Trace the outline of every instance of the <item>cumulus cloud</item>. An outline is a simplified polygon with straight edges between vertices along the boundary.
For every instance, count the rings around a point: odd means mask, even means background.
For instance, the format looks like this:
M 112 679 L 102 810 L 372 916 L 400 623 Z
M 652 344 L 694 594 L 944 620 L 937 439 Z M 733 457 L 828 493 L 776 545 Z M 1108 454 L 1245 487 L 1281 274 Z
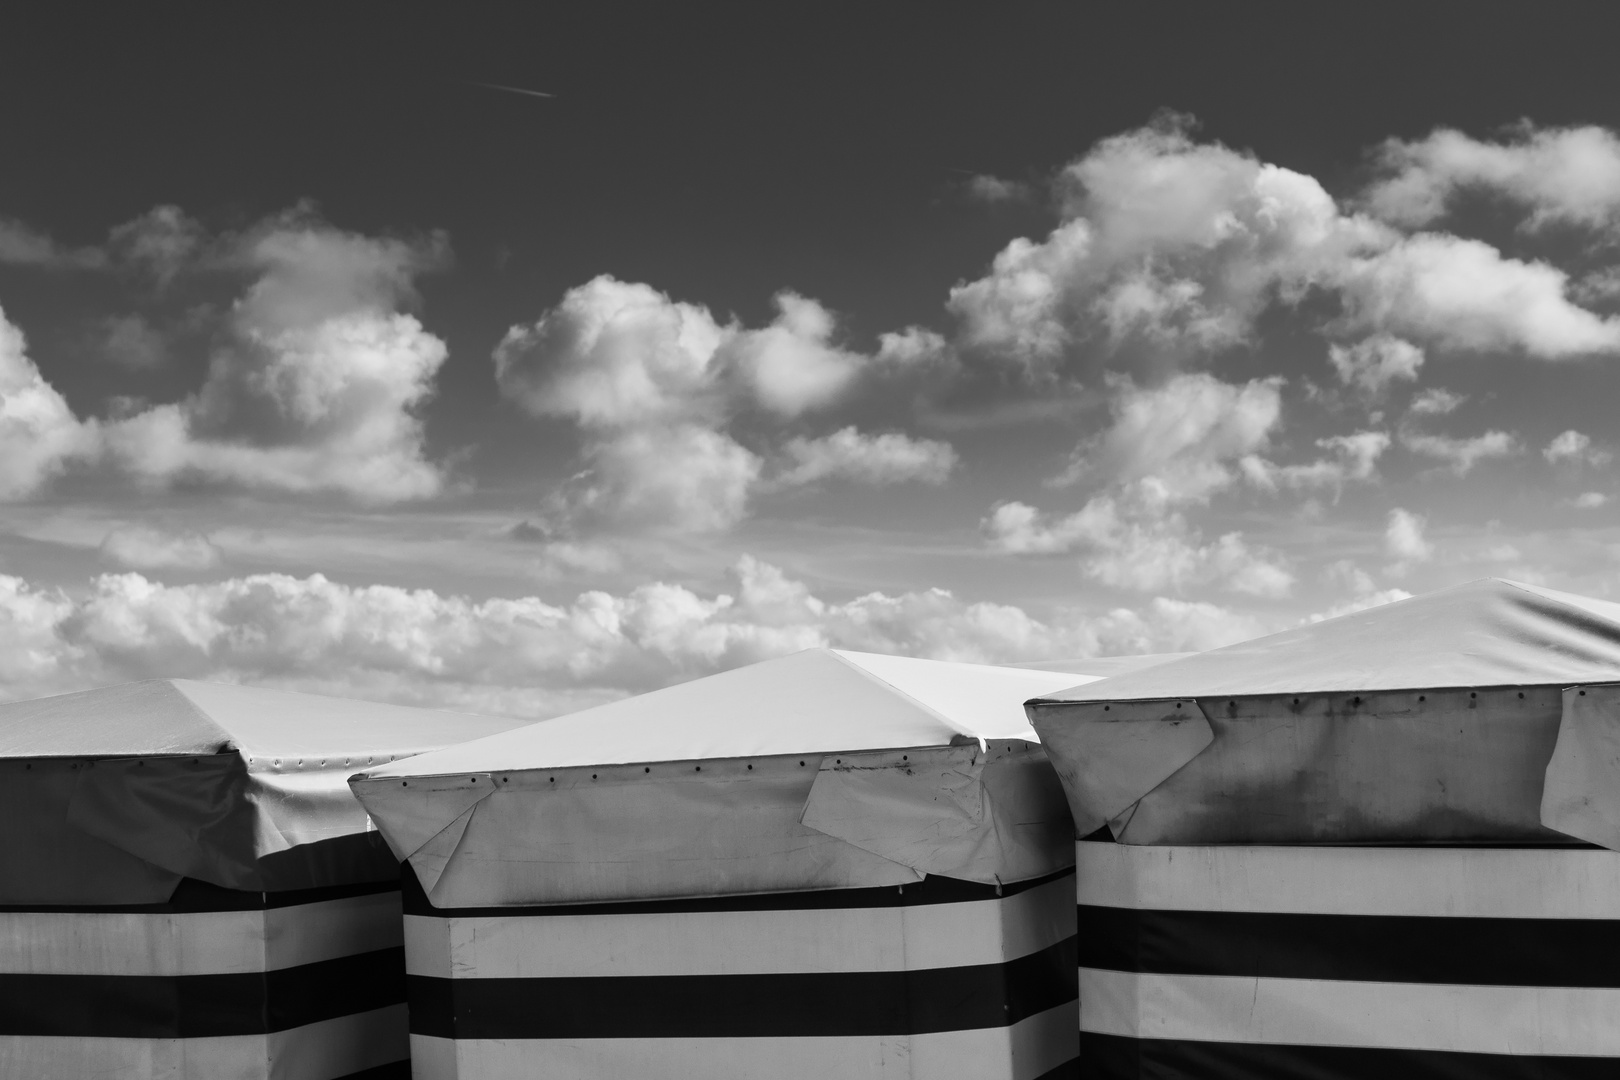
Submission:
M 900 433 L 864 434 L 851 425 L 822 438 L 792 438 L 784 446 L 785 455 L 793 463 L 775 479 L 775 483 L 784 487 L 810 484 L 833 478 L 844 478 L 874 486 L 913 481 L 936 485 L 944 483 L 958 463 L 957 454 L 950 444 L 939 440 L 916 439 Z
M 1591 437 L 1581 432 L 1572 429 L 1565 431 L 1553 439 L 1542 451 L 1544 457 L 1550 464 L 1563 462 L 1588 465 L 1600 469 L 1613 461 L 1613 452 L 1594 446 Z
M 1086 475 L 1100 475 L 1113 482 L 1137 482 L 1167 503 L 1201 501 L 1233 483 L 1238 476 L 1231 463 L 1265 447 L 1281 416 L 1280 379 L 1255 380 L 1243 385 L 1228 384 L 1206 373 L 1183 373 L 1157 387 L 1143 388 L 1127 382 L 1119 385 L 1112 404 L 1113 423 L 1097 442 L 1083 446 L 1061 481 L 1071 483 Z
M 1620 321 L 1597 316 L 1571 302 L 1569 276 L 1548 264 L 1510 259 L 1485 243 L 1442 234 L 1405 234 L 1368 215 L 1345 211 L 1313 178 L 1189 136 L 1185 123 L 1173 120 L 1103 140 L 1063 172 L 1063 220 L 1041 241 L 1017 238 L 996 256 L 987 276 L 955 286 L 947 304 L 959 320 L 963 346 L 1020 363 L 1038 376 L 1075 368 L 1085 343 L 1091 362 L 1133 340 L 1145 341 L 1151 362 L 1216 350 L 1250 340 L 1258 316 L 1272 304 L 1297 302 L 1314 288 L 1336 295 L 1344 312 L 1332 326 L 1460 351 L 1517 350 L 1546 359 L 1620 350 Z M 1414 354 L 1386 349 L 1383 355 L 1343 353 L 1350 376 L 1385 382 L 1414 369 Z
M 213 353 L 204 385 L 191 398 L 142 410 L 103 425 L 107 450 L 124 468 L 151 485 L 197 480 L 292 492 L 337 491 L 362 502 L 389 502 L 435 495 L 445 483 L 441 468 L 426 459 L 420 408 L 433 394 L 435 375 L 447 356 L 445 344 L 400 307 L 413 302 L 415 277 L 442 264 L 448 253 L 442 237 L 409 240 L 368 237 L 336 230 L 300 210 L 268 220 L 233 242 L 228 253 L 232 264 L 257 275 L 231 312 L 228 339 Z
M 45 380 L 28 354 L 24 334 L 0 312 L 0 500 L 14 500 L 32 495 L 73 462 L 95 457 L 98 449 L 98 431 L 94 424 L 79 421 L 61 394 Z
M 971 662 L 1053 658 L 1213 646 L 1262 630 L 1253 620 L 1210 605 L 1160 599 L 1139 611 L 1068 612 L 1044 621 L 1015 606 L 967 601 L 941 589 L 863 595 L 839 601 L 822 598 L 775 567 L 744 557 L 734 570 L 735 589 L 709 595 L 668 583 L 651 583 L 618 595 L 592 590 L 555 605 L 533 596 L 479 600 L 425 590 L 339 584 L 321 576 L 254 575 L 175 586 L 135 573 L 103 574 L 77 595 L 0 574 L 0 699 L 77 689 L 83 686 L 154 676 L 208 678 L 540 718 L 799 649 L 824 645 Z
M 1573 505 L 1579 509 L 1597 509 L 1602 507 L 1610 501 L 1606 494 L 1599 492 L 1585 492 L 1576 497 L 1573 501 Z
M 750 495 L 762 482 L 762 457 L 736 439 L 730 431 L 736 414 L 752 409 L 769 424 L 828 407 L 844 396 L 857 378 L 877 366 L 913 365 L 929 361 L 944 345 L 938 335 L 915 328 L 885 337 L 875 359 L 835 345 L 836 320 L 820 303 L 787 291 L 775 296 L 778 316 L 758 330 L 718 321 L 706 307 L 679 302 L 645 284 L 623 282 L 605 275 L 571 290 L 534 324 L 513 327 L 495 352 L 496 377 L 504 395 L 533 415 L 569 418 L 585 435 L 582 454 L 588 469 L 554 499 L 554 512 L 574 525 L 661 527 L 691 532 L 725 530 L 744 517 Z M 802 484 L 837 475 L 875 483 L 918 478 L 937 483 L 955 464 L 954 450 L 942 443 L 898 435 L 866 436 L 849 427 L 821 439 L 796 438 L 784 448 L 793 465 L 771 482 L 778 486 Z
M 1446 464 L 1459 476 L 1466 475 L 1481 461 L 1514 456 L 1521 451 L 1519 440 L 1510 433 L 1494 430 L 1468 439 L 1407 430 L 1400 434 L 1401 444 L 1411 452 L 1438 459 Z
M 1252 548 L 1238 532 L 1226 533 L 1210 543 L 1180 513 L 1159 513 L 1157 509 L 1133 504 L 1129 497 L 1104 494 L 1092 498 L 1076 513 L 1054 518 L 1025 503 L 1009 502 L 998 505 L 980 524 L 993 551 L 1020 556 L 1079 552 L 1082 573 L 1111 587 L 1141 591 L 1182 591 L 1195 586 L 1214 585 L 1231 592 L 1268 597 L 1282 597 L 1291 593 L 1296 577 L 1277 552 Z
M 108 533 L 100 545 L 100 553 L 103 559 L 124 568 L 140 570 L 160 570 L 167 569 L 204 570 L 216 567 L 221 561 L 221 554 L 217 546 L 204 535 L 188 530 L 169 530 L 141 524 L 131 524 L 116 527 Z
M 1492 193 L 1529 209 L 1528 225 L 1538 228 L 1558 222 L 1598 228 L 1620 225 L 1620 140 L 1612 131 L 1596 126 L 1538 128 L 1524 123 L 1506 141 L 1480 141 L 1454 129 L 1438 129 L 1419 141 L 1388 140 L 1377 155 L 1382 174 L 1363 196 L 1369 208 L 1384 218 L 1410 226 L 1424 226 L 1444 216 L 1459 193 L 1471 190 Z
M 1402 508 L 1395 508 L 1390 511 L 1384 536 L 1385 553 L 1400 564 L 1407 564 L 1426 561 L 1433 557 L 1434 547 L 1425 537 L 1427 519 Z
M 1378 462 L 1391 443 L 1388 433 L 1370 430 L 1318 439 L 1315 445 L 1331 455 L 1313 461 L 1280 465 L 1255 455 L 1246 456 L 1240 463 L 1245 478 L 1258 487 L 1270 491 L 1281 489 L 1340 488 L 1348 482 L 1366 482 L 1376 478 Z
M 1348 560 L 1341 560 L 1329 566 L 1327 574 L 1329 581 L 1339 585 L 1349 594 L 1325 610 L 1308 615 L 1302 622 L 1310 624 L 1410 598 L 1413 594 L 1397 587 L 1380 589 L 1369 574 Z
M 1423 351 L 1410 343 L 1386 334 L 1379 334 L 1349 346 L 1331 345 L 1329 351 L 1330 361 L 1343 383 L 1355 386 L 1371 396 L 1379 396 L 1396 380 L 1414 381 L 1425 359 Z
M 160 205 L 142 215 L 111 230 L 108 245 L 112 260 L 119 264 L 149 275 L 158 285 L 166 285 L 196 258 L 209 241 L 201 224 L 175 205 Z
M 1437 387 L 1427 389 L 1415 395 L 1407 409 L 1412 415 L 1427 416 L 1449 415 L 1465 402 L 1466 397 L 1446 389 Z

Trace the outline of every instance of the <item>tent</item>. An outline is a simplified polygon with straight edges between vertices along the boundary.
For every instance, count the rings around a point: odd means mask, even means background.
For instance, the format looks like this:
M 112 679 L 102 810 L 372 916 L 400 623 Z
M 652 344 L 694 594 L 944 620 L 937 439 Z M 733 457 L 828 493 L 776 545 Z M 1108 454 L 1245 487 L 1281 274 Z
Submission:
M 514 727 L 515 721 L 182 680 L 156 680 L 0 705 L 0 1076 L 315 1080 L 408 1075 L 398 867 L 345 784 L 353 770 Z
M 1358 1077 L 1372 1075 L 1589 1077 L 1620 1070 L 1620 605 L 1513 582 L 1486 579 L 1033 699 L 1026 708 L 1062 779 L 1080 835 L 1100 830 L 1077 845 L 1082 1056 L 1093 1076 L 1115 1078 L 1169 1075 Z
M 811 649 L 359 773 L 353 789 L 414 879 L 406 900 L 413 1059 L 419 1080 L 484 1080 L 545 1074 L 581 1078 L 730 1077 L 1032 1080 L 1072 1070 L 1076 1044 L 1073 834 L 1061 791 L 1020 707 L 1025 698 L 1078 682 L 1079 673 L 1013 669 Z

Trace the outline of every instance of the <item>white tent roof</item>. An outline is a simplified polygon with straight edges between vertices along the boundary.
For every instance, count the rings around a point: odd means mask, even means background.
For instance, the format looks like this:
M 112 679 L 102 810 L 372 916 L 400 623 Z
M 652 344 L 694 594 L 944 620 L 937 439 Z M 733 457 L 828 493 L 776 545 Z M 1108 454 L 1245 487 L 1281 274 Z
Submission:
M 244 757 L 276 759 L 404 756 L 509 729 L 519 724 L 514 720 L 227 684 L 216 684 L 161 678 L 0 705 L 0 757 L 21 758 L 183 756 L 241 752 Z
M 732 758 L 947 745 L 959 735 L 980 739 L 1037 739 L 1020 706 L 1024 699 L 1073 685 L 1082 677 L 1072 673 L 941 662 L 828 649 L 812 649 L 703 678 L 463 744 L 367 772 L 368 777 L 448 775 L 494 769 L 515 770 L 716 758 Z
M 1218 649 L 1056 693 L 1042 695 L 1030 704 L 1038 709 L 1044 703 L 1253 697 L 1264 695 L 1588 683 L 1620 680 L 1620 604 L 1500 579 L 1485 579 Z

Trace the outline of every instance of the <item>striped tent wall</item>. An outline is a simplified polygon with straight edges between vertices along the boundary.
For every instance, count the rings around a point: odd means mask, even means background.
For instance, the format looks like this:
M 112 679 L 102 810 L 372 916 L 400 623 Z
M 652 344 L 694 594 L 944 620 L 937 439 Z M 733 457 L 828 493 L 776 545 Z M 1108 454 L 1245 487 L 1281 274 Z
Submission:
M 1620 1076 L 1620 853 L 1587 849 L 1308 847 L 1156 847 L 1080 842 L 1077 867 L 1082 1063 L 1089 1078 L 1307 1078 L 1315 1080 L 1377 1076 L 1565 1080 Z
M 756 1080 L 862 1080 L 1044 1080 L 1075 1075 L 1077 1008 L 1073 872 L 1000 888 L 934 877 L 914 885 L 728 898 L 567 906 L 444 910 L 433 908 L 407 875 L 405 916 L 412 1055 L 417 1080 L 501 1080 L 538 1075 L 609 1080 Z
M 400 896 L 396 883 L 316 889 L 287 893 L 244 893 L 186 879 L 167 903 L 122 907 L 0 908 L 0 1076 L 22 1078 L 115 1076 L 125 1080 L 405 1080 L 410 1076 Z

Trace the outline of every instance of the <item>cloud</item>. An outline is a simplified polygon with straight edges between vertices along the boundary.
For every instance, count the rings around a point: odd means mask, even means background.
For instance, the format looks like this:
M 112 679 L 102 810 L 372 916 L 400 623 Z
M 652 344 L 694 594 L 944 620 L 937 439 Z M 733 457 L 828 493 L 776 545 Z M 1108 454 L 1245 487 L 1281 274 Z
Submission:
M 447 354 L 445 344 L 399 307 L 413 302 L 415 277 L 443 264 L 449 253 L 442 237 L 408 240 L 368 237 L 337 230 L 299 210 L 270 219 L 235 240 L 227 256 L 233 265 L 257 275 L 231 311 L 228 339 L 213 353 L 204 385 L 189 399 L 141 410 L 103 425 L 111 457 L 144 482 L 161 486 L 189 480 L 293 492 L 336 491 L 363 503 L 383 503 L 434 496 L 446 482 L 440 467 L 426 459 L 420 409 L 433 394 L 435 377 Z
M 957 454 L 950 444 L 942 441 L 913 438 L 900 433 L 864 434 L 851 425 L 824 437 L 812 439 L 792 438 L 784 446 L 785 454 L 794 463 L 774 480 L 777 485 L 788 487 L 815 483 L 830 478 L 844 478 L 875 486 L 913 481 L 935 485 L 943 484 L 958 464 Z
M 1591 437 L 1581 432 L 1572 429 L 1565 431 L 1553 439 L 1542 451 L 1544 457 L 1550 463 L 1568 462 L 1589 465 L 1595 468 L 1602 468 L 1613 461 L 1613 452 L 1594 447 Z
M 1295 304 L 1316 289 L 1338 298 L 1343 314 L 1323 329 L 1352 330 L 1460 351 L 1517 350 L 1546 360 L 1620 349 L 1620 320 L 1603 318 L 1572 303 L 1569 276 L 1549 264 L 1511 259 L 1485 243 L 1437 233 L 1407 235 L 1365 214 L 1345 211 L 1313 178 L 1216 144 L 1194 142 L 1184 120 L 1174 118 L 1103 140 L 1065 170 L 1059 182 L 1063 218 L 1044 240 L 1015 239 L 996 256 L 986 276 L 953 287 L 947 306 L 959 320 L 959 342 L 967 350 L 1013 363 L 1037 379 L 1104 365 L 1164 365 L 1250 341 L 1259 315 L 1275 304 Z M 1385 350 L 1383 355 L 1343 353 L 1350 376 L 1385 382 L 1413 368 L 1414 354 Z
M 494 353 L 496 376 L 504 396 L 535 416 L 571 419 L 584 435 L 581 453 L 588 470 L 555 497 L 552 509 L 561 524 L 592 528 L 623 526 L 693 532 L 727 530 L 743 518 L 752 492 L 763 484 L 761 456 L 730 433 L 737 415 L 754 409 L 767 439 L 773 425 L 834 404 L 869 370 L 926 365 L 943 349 L 938 335 L 915 328 L 885 337 L 876 359 L 834 345 L 835 319 L 820 303 L 788 291 L 776 294 L 777 319 L 759 330 L 719 321 L 705 307 L 679 302 L 645 284 L 623 282 L 605 275 L 573 289 L 533 324 L 513 327 Z M 819 439 L 795 438 L 783 448 L 794 464 L 771 482 L 776 486 L 803 484 L 838 474 L 872 483 L 943 477 L 956 462 L 947 444 L 899 435 L 864 436 L 849 427 Z
M 1246 456 L 1239 462 L 1245 478 L 1258 487 L 1268 491 L 1325 487 L 1339 488 L 1348 482 L 1364 482 L 1376 479 L 1378 462 L 1391 443 L 1389 434 L 1378 431 L 1360 431 L 1348 435 L 1330 436 L 1316 440 L 1316 447 L 1330 452 L 1334 456 L 1309 462 L 1279 465 L 1255 455 Z
M 118 365 L 134 370 L 152 369 L 163 365 L 167 357 L 167 343 L 164 337 L 149 321 L 138 313 L 108 317 L 101 325 L 101 352 Z
M 1412 415 L 1429 416 L 1448 415 L 1453 412 L 1466 401 L 1466 397 L 1443 388 L 1428 388 L 1413 397 L 1408 409 Z
M 105 253 L 94 247 L 71 249 L 60 246 L 48 235 L 14 219 L 0 218 L 0 265 L 27 266 L 51 270 L 99 268 L 107 263 Z
M 831 345 L 835 324 L 832 314 L 815 301 L 784 290 L 774 298 L 779 315 L 767 328 L 738 332 L 729 343 L 727 361 L 749 382 L 760 405 L 779 415 L 790 418 L 835 402 L 851 385 L 867 362 L 865 357 Z
M 160 205 L 142 215 L 110 230 L 108 245 L 112 261 L 146 274 L 161 286 L 169 283 L 196 258 L 209 241 L 203 226 L 174 205 Z
M 1383 174 L 1364 194 L 1365 203 L 1380 216 L 1407 226 L 1424 226 L 1444 216 L 1460 193 L 1471 190 L 1487 192 L 1516 202 L 1530 210 L 1529 225 L 1535 229 L 1558 223 L 1598 228 L 1620 225 L 1620 138 L 1605 128 L 1590 126 L 1539 129 L 1525 122 L 1508 141 L 1490 142 L 1476 140 L 1455 129 L 1437 129 L 1421 141 L 1388 140 L 1380 150 L 1377 161 Z
M 1425 538 L 1426 518 L 1401 508 L 1395 508 L 1390 511 L 1384 536 L 1385 551 L 1388 556 L 1402 564 L 1407 564 L 1426 561 L 1432 558 L 1434 553 L 1433 545 Z
M 79 596 L 0 574 L 0 700 L 151 676 L 205 678 L 539 718 L 808 647 L 824 645 L 970 662 L 1039 659 L 1211 646 L 1263 630 L 1250 618 L 1207 604 L 1155 599 L 1142 611 L 1066 612 L 1044 621 L 1015 606 L 964 600 L 943 589 L 871 593 L 839 601 L 824 599 L 776 567 L 745 557 L 736 565 L 732 592 L 702 594 L 676 584 L 649 583 L 622 594 L 588 591 L 557 605 L 532 596 L 479 600 L 422 589 L 345 585 L 325 578 L 259 574 L 198 584 L 168 585 L 137 573 L 102 574 Z
M 980 174 L 971 177 L 964 185 L 965 191 L 971 198 L 990 204 L 1027 201 L 1034 197 L 1034 192 L 1030 184 L 986 174 Z
M 1610 501 L 1606 494 L 1599 492 L 1585 492 L 1578 496 L 1572 501 L 1572 505 L 1579 509 L 1597 509 L 1602 507 Z
M 1227 591 L 1265 597 L 1287 596 L 1295 583 L 1295 576 L 1276 552 L 1252 549 L 1239 533 L 1227 533 L 1210 543 L 1178 513 L 1161 514 L 1156 507 L 1133 504 L 1130 498 L 1104 494 L 1090 499 L 1078 512 L 1054 519 L 1023 502 L 1000 503 L 980 524 L 993 551 L 1017 555 L 1080 553 L 1080 568 L 1086 576 L 1111 587 L 1140 591 L 1182 591 L 1195 586 L 1215 585 Z
M 73 462 L 93 459 L 99 450 L 96 425 L 79 421 L 61 394 L 44 379 L 35 363 L 28 357 L 24 335 L 0 313 L 0 501 L 24 498 L 35 493 Z
M 140 524 L 131 524 L 114 528 L 103 540 L 99 549 L 102 558 L 121 567 L 140 570 L 159 570 L 168 569 L 203 570 L 215 568 L 221 561 L 221 552 L 206 536 L 190 531 L 171 531 Z
M 1112 404 L 1113 424 L 1097 441 L 1082 447 L 1060 482 L 1072 483 L 1087 475 L 1100 475 L 1113 482 L 1137 482 L 1167 503 L 1202 502 L 1238 478 L 1230 463 L 1264 448 L 1281 417 L 1280 379 L 1255 380 L 1243 385 L 1231 385 L 1204 373 L 1179 374 L 1159 387 L 1142 388 L 1128 382 L 1118 383 Z
M 1331 345 L 1329 351 L 1330 361 L 1343 383 L 1357 387 L 1374 398 L 1382 393 L 1396 380 L 1414 381 L 1426 357 L 1420 348 L 1398 338 L 1381 333 L 1350 346 Z
M 1518 439 L 1509 433 L 1497 430 L 1493 430 L 1472 438 L 1461 438 L 1403 430 L 1400 436 L 1401 444 L 1412 452 L 1444 461 L 1459 476 L 1466 475 L 1480 461 L 1517 455 L 1521 449 Z
M 1332 275 L 1348 307 L 1345 324 L 1425 339 L 1445 348 L 1476 352 L 1519 350 L 1541 359 L 1561 359 L 1588 354 L 1620 352 L 1620 320 L 1600 317 L 1570 302 L 1570 276 L 1547 263 L 1512 260 L 1481 241 L 1436 234 L 1422 234 L 1401 239 L 1375 254 L 1352 258 Z
M 763 468 L 759 457 L 723 433 L 698 424 L 683 423 L 630 429 L 590 444 L 586 452 L 587 470 L 560 493 L 560 510 L 573 524 L 660 528 L 681 532 L 714 532 L 729 529 L 745 516 L 749 496 Z

